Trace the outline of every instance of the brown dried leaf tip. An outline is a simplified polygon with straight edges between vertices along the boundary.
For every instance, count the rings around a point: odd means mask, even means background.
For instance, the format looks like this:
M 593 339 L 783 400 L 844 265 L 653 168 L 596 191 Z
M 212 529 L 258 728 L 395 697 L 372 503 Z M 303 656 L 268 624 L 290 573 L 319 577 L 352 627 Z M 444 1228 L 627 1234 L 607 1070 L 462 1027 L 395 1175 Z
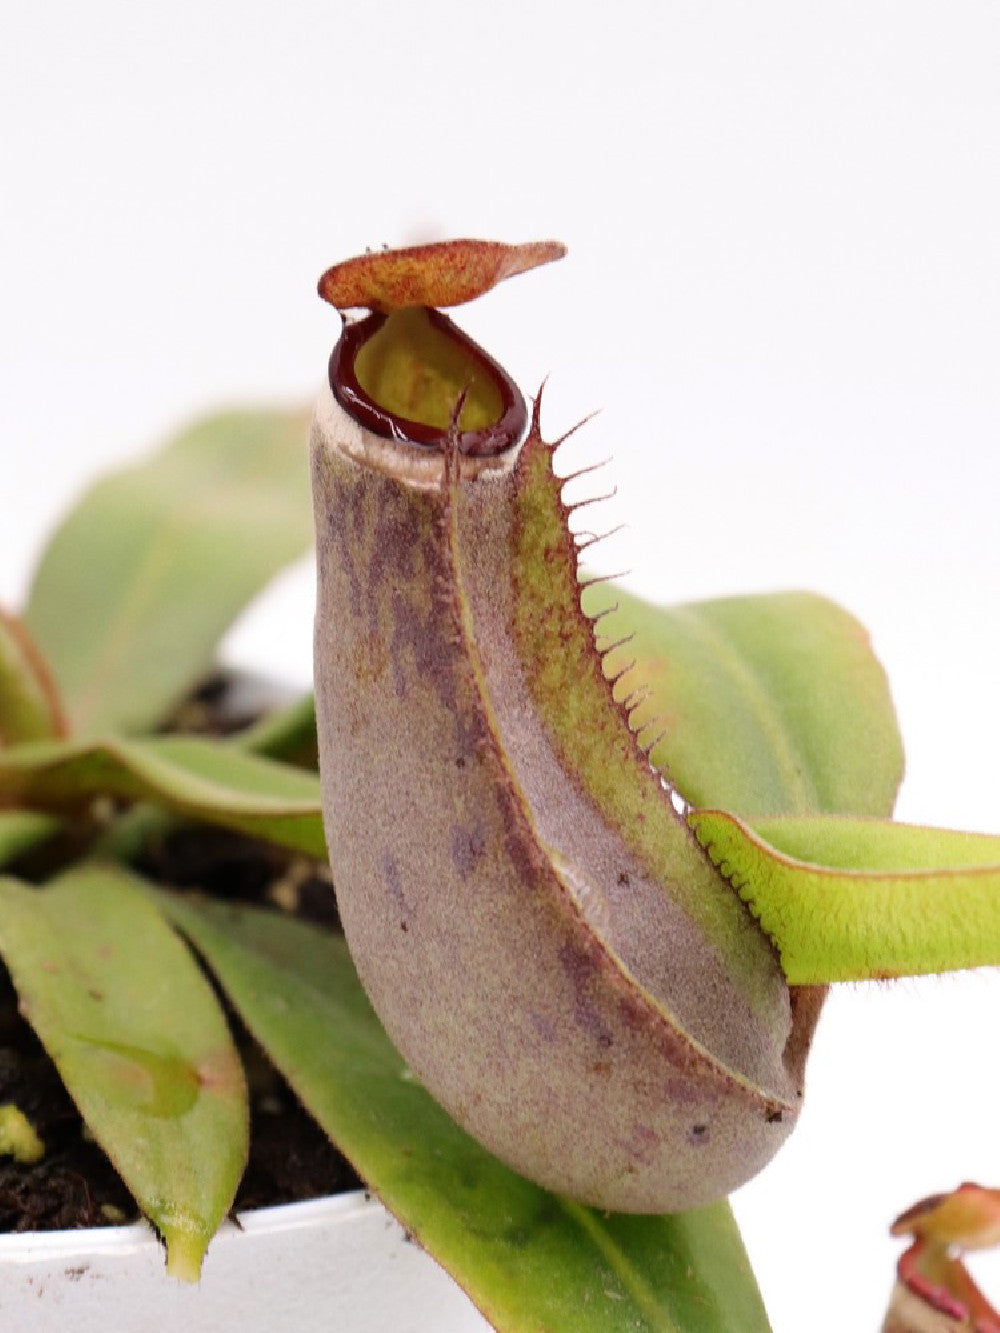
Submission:
M 907 1209 L 892 1225 L 891 1234 L 916 1238 L 899 1260 L 896 1285 L 882 1333 L 1000 1333 L 1000 1315 L 974 1282 L 959 1255 L 963 1252 L 1000 1245 L 1000 1191 L 965 1182 L 953 1193 L 930 1196 Z
M 370 252 L 335 265 L 325 272 L 318 283 L 319 295 L 340 310 L 359 307 L 385 313 L 393 310 L 414 307 L 452 307 L 473 300 L 507 278 L 564 257 L 567 248 L 559 242 L 545 241 L 513 245 L 481 240 L 461 239 L 406 248 Z

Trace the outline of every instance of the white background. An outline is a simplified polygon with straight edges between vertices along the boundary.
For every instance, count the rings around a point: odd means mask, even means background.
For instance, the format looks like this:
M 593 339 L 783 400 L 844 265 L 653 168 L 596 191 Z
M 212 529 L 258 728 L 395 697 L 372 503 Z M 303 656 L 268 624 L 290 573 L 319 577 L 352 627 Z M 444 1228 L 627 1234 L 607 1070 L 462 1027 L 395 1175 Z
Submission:
M 312 3 L 21 3 L 3 0 L 0 83 L 0 600 L 17 604 L 40 541 L 59 511 L 100 467 L 135 456 L 194 413 L 220 403 L 309 400 L 320 384 L 339 320 L 313 293 L 325 266 L 366 247 L 463 234 L 511 240 L 558 236 L 571 246 L 568 261 L 505 285 L 461 320 L 532 391 L 546 374 L 548 434 L 601 407 L 579 442 L 577 460 L 614 456 L 606 475 L 619 489 L 602 517 L 630 528 L 600 559 L 661 600 L 797 586 L 834 595 L 867 622 L 893 681 L 909 764 L 900 817 L 1000 832 L 997 701 L 1000 461 L 1000 7 L 992 0 L 842 0 L 836 5 L 718 0 L 586 4 Z M 831 1001 L 814 1050 L 807 1109 L 789 1147 L 735 1202 L 777 1333 L 876 1328 L 899 1247 L 885 1236 L 892 1215 L 920 1195 L 972 1178 L 1000 1185 L 995 1054 L 1000 984 L 992 974 L 840 990 Z M 282 580 L 232 637 L 229 654 L 309 680 L 311 580 L 305 568 Z

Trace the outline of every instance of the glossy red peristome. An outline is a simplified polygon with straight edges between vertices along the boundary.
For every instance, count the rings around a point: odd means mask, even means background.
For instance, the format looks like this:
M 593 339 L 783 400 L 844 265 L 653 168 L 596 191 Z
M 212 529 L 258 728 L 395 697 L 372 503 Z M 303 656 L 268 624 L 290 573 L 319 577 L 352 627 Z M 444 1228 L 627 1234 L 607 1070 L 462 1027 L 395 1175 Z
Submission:
M 0 730 L 0 746 L 17 742 L 68 736 L 69 725 L 51 669 L 22 620 L 9 614 L 0 607 L 0 699 L 6 699 L 6 727 Z
M 318 285 L 319 295 L 339 309 L 362 308 L 383 312 L 410 307 L 449 307 L 463 304 L 487 292 L 502 280 L 563 257 L 567 250 L 561 242 L 545 241 L 513 245 L 481 240 L 462 239 L 404 248 L 373 251 L 334 265 L 323 274 Z
M 502 367 L 440 311 L 432 308 L 425 311 L 429 322 L 461 348 L 479 378 L 494 386 L 502 407 L 495 421 L 480 429 L 462 430 L 456 420 L 449 430 L 395 413 L 368 394 L 360 382 L 356 370 L 356 360 L 363 346 L 384 326 L 387 317 L 380 312 L 346 325 L 330 357 L 328 376 L 331 389 L 338 402 L 353 419 L 376 435 L 442 451 L 453 444 L 462 455 L 486 457 L 498 454 L 509 448 L 523 436 L 527 423 L 526 403 L 517 386 Z

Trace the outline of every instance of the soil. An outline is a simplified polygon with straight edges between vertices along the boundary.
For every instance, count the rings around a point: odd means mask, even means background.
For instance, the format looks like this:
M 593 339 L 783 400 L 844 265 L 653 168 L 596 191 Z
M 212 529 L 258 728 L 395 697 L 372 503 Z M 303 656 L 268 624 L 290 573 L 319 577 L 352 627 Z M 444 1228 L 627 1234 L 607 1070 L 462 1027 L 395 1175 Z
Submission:
M 18 1014 L 16 995 L 4 968 L 0 964 L 0 1105 L 13 1102 L 26 1116 L 45 1145 L 45 1154 L 37 1164 L 28 1165 L 0 1156 L 0 1232 L 65 1229 L 121 1224 L 139 1219 L 137 1207 L 106 1156 L 92 1140 L 56 1072 L 30 1027 Z M 223 898 L 290 913 L 331 930 L 340 928 L 328 867 L 224 831 L 200 827 L 175 830 L 150 852 L 139 869 L 146 875 L 179 888 L 191 887 Z M 318 1127 L 228 1006 L 227 1015 L 246 1069 L 250 1088 L 251 1126 L 249 1162 L 234 1202 L 234 1212 L 362 1188 L 360 1178 Z M 223 693 L 215 682 L 198 696 L 201 705 L 207 697 L 215 714 Z M 220 727 L 216 715 L 211 729 Z

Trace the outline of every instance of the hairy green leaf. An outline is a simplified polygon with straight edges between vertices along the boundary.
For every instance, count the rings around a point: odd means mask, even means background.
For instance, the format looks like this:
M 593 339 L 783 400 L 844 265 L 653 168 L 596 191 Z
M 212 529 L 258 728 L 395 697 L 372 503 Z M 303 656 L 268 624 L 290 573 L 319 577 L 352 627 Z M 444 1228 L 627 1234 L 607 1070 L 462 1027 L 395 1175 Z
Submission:
M 729 1208 L 723 1204 L 673 1218 L 602 1214 L 547 1193 L 509 1171 L 462 1132 L 410 1075 L 380 1027 L 358 983 L 343 940 L 271 914 L 158 895 L 164 911 L 192 940 L 253 1032 L 311 1112 L 406 1227 L 457 1279 L 497 1329 L 612 1333 L 616 1330 L 677 1330 L 681 1333 L 766 1330 L 768 1322 Z
M 616 687 L 618 698 L 637 697 L 631 720 L 645 744 L 663 732 L 650 757 L 692 804 L 722 807 L 746 815 L 825 812 L 866 815 L 890 815 L 903 769 L 902 747 L 884 671 L 873 654 L 865 630 L 852 616 L 829 600 L 804 592 L 728 598 L 672 607 L 660 607 L 606 584 L 593 584 L 585 594 L 585 608 L 591 616 L 618 605 L 598 622 L 602 644 L 634 636 L 606 654 L 606 674 L 615 675 L 635 659 Z
M 174 813 L 241 831 L 322 859 L 326 854 L 320 807 L 319 782 L 315 774 L 254 755 L 241 748 L 194 737 L 170 736 L 129 740 L 122 739 L 88 742 L 39 742 L 0 750 L 0 800 L 15 800 L 31 806 L 57 810 L 73 806 L 84 798 L 108 795 L 126 799 L 153 801 Z
M 721 872 L 730 879 L 777 948 L 787 978 L 797 984 L 918 974 L 1000 964 L 1000 837 L 850 818 L 754 819 L 753 827 L 726 811 L 702 810 L 691 813 L 689 822 Z
M 190 1281 L 197 1277 L 207 1244 L 230 1207 L 246 1160 L 248 1139 L 247 1097 L 241 1065 L 216 998 L 189 952 L 166 923 L 137 880 L 116 869 L 92 866 L 73 870 L 42 890 L 0 878 L 0 948 L 20 998 L 21 1009 L 48 1051 L 89 1128 L 167 1244 L 169 1271 Z
M 209 666 L 219 638 L 240 611 L 280 568 L 309 549 L 312 539 L 306 446 L 307 415 L 301 412 L 258 412 L 216 415 L 192 427 L 156 456 L 99 480 L 57 530 L 37 569 L 25 614 L 26 623 L 52 665 L 75 731 L 88 735 L 111 731 L 140 732 L 156 726 Z

